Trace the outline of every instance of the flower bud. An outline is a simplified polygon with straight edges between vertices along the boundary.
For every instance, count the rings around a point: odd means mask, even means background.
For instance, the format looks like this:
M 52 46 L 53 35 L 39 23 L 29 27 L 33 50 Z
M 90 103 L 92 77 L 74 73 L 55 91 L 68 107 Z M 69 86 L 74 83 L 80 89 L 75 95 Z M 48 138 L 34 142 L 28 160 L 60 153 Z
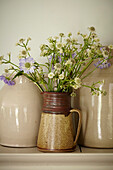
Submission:
M 5 56 L 0 56 L 0 61 L 4 59 L 2 58 Z
M 10 71 L 7 69 L 5 69 L 5 73 L 8 73 Z

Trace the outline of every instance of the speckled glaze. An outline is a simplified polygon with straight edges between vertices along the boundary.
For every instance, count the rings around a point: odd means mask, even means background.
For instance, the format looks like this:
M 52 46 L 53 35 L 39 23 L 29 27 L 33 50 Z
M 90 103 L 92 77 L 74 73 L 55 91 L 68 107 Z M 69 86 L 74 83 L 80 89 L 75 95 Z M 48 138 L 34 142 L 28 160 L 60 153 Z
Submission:
M 0 144 L 2 145 L 14 147 L 29 147 L 36 146 L 39 124 L 42 106 L 42 97 L 36 85 L 35 85 L 29 80 L 23 76 L 18 77 L 20 78 L 16 78 L 16 84 L 13 86 L 4 85 L 0 92 Z
M 79 140 L 79 144 L 84 146 L 98 148 L 113 148 L 113 64 L 113 60 L 109 62 L 111 62 L 112 63 L 111 67 L 110 67 L 106 69 L 97 69 L 95 73 L 87 79 L 86 78 L 85 83 L 90 84 L 95 81 L 95 82 L 101 80 L 105 80 L 105 81 L 104 85 L 100 85 L 100 88 L 106 90 L 107 94 L 106 96 L 98 95 L 100 96 L 93 96 L 90 94 L 90 90 L 87 88 L 81 88 L 80 91 L 80 108 L 82 111 L 82 124 L 80 136 Z M 94 67 L 93 64 L 92 67 Z
M 70 97 L 68 93 L 59 93 L 45 92 L 43 95 L 44 99 L 43 106 L 43 111 L 41 115 L 41 119 L 38 137 L 37 146 L 40 151 L 45 152 L 71 152 L 75 150 L 76 145 L 80 130 L 81 124 L 81 114 L 79 110 L 73 109 L 71 111 Z M 75 112 L 76 112 L 79 114 L 79 118 L 77 134 L 76 135 L 74 134 L 73 123 L 72 113 Z M 74 141 L 74 136 L 76 136 L 75 139 Z M 67 112 L 66 110 L 65 108 L 67 108 Z M 47 111 L 46 109 L 47 107 Z

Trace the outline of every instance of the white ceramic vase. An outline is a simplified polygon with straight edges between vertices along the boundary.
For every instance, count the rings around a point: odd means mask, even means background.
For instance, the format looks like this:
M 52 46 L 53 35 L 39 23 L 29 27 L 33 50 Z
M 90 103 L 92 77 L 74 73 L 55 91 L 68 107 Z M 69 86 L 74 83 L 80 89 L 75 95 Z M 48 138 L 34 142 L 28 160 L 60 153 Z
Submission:
M 31 147 L 36 146 L 36 144 L 38 133 L 39 124 L 41 111 L 42 105 L 42 98 L 37 86 L 34 84 L 24 76 L 21 76 L 16 78 L 16 84 L 13 86 L 4 85 L 0 92 L 0 144 L 2 145 L 14 147 Z
M 113 63 L 110 67 L 106 69 L 97 69 L 96 72 L 89 77 L 85 80 L 86 83 L 91 85 L 92 82 L 94 82 L 105 79 L 105 84 L 102 86 L 101 84 L 100 87 L 101 89 L 106 90 L 107 94 L 106 96 L 98 95 L 100 96 L 92 96 L 89 89 L 84 87 L 80 89 L 80 100 L 79 98 L 80 104 L 80 108 L 82 112 L 82 126 L 79 140 L 79 144 L 84 146 L 98 148 L 113 148 Z

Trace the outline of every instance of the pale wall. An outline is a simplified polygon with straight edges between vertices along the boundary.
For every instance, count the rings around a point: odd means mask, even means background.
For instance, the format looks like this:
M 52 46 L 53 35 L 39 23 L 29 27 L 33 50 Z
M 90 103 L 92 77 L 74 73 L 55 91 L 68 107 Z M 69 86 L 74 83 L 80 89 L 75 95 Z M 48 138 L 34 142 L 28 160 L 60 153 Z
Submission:
M 44 43 L 49 36 L 54 35 L 58 35 L 59 32 L 65 32 L 63 33 L 73 32 L 75 35 L 79 30 L 85 33 L 87 32 L 87 26 L 95 26 L 100 38 L 102 43 L 107 45 L 108 43 L 113 44 L 113 0 L 0 0 L 0 55 L 5 55 L 9 52 L 12 52 L 13 60 L 18 64 L 17 56 L 19 52 L 19 48 L 14 45 L 21 37 L 26 38 L 30 36 L 32 39 L 31 44 L 32 52 L 32 56 L 40 62 L 44 62 L 44 59 L 39 57 L 40 50 L 39 49 L 40 44 Z M 3 70 L 3 66 L 0 66 L 0 76 Z M 4 84 L 0 82 L 0 89 Z

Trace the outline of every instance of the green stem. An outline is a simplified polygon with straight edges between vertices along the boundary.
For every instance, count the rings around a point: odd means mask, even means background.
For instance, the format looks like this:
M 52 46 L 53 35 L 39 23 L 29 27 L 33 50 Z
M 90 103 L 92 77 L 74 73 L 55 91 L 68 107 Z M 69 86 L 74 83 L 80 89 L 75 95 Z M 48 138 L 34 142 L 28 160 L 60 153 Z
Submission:
M 5 59 L 4 60 L 8 63 L 9 63 L 14 66 L 18 68 L 20 67 L 18 66 L 10 61 L 9 61 Z
M 48 78 L 48 91 L 50 91 L 50 78 Z
M 91 86 L 85 85 L 82 84 L 82 86 L 90 88 L 93 88 Z
M 45 90 L 46 91 L 48 91 L 47 88 L 44 83 L 41 83 Z
M 58 84 L 57 87 L 57 92 L 61 91 L 60 90 L 60 86 L 61 84 L 59 79 L 59 83 L 56 84 Z
M 8 76 L 11 77 L 12 76 L 15 71 L 15 70 Z
M 24 47 L 24 46 L 18 43 L 18 46 L 23 47 Z
M 35 81 L 32 77 L 25 73 L 22 74 L 24 75 L 29 79 L 32 81 L 33 81 L 34 85 L 35 83 L 36 85 L 39 89 L 41 92 L 45 92 L 44 91 L 40 85 L 36 82 Z
M 45 92 L 44 91 L 41 86 L 37 83 L 33 81 L 36 86 L 38 87 L 41 92 Z
M 91 64 L 93 61 L 93 59 L 91 59 L 87 65 L 86 64 L 86 68 L 85 66 L 81 72 L 80 71 L 79 77 L 83 76 L 82 75 L 87 69 Z
M 48 70 L 48 68 L 49 67 L 44 64 L 39 64 L 39 66 L 43 66 L 47 68 Z
M 92 73 L 97 69 L 97 67 L 95 68 L 85 76 L 82 78 L 80 79 L 82 80 L 88 76 Z
M 29 56 L 31 56 L 30 53 L 29 53 L 27 48 L 25 44 L 23 42 L 23 45 L 27 52 Z
M 50 91 L 53 91 L 53 80 L 51 78 L 50 83 Z
M 82 78 L 80 79 L 82 80 L 88 76 L 96 70 L 98 66 L 102 64 L 106 59 L 102 60 L 102 62 L 90 72 L 87 74 L 85 74 L 87 75 Z

